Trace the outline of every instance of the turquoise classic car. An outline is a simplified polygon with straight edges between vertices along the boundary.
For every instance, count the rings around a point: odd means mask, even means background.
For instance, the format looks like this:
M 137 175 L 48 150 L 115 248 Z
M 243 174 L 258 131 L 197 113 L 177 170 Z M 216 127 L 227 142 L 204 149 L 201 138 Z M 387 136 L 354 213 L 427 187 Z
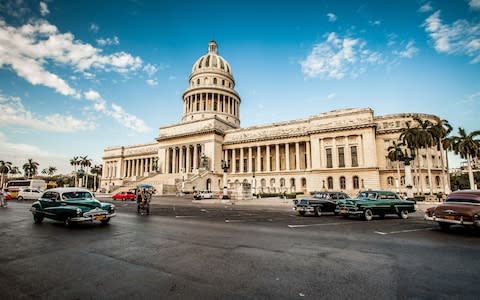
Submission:
M 415 212 L 415 201 L 409 201 L 401 199 L 399 195 L 393 192 L 387 191 L 363 191 L 358 194 L 356 199 L 346 199 L 337 201 L 337 206 L 335 212 L 345 217 L 353 215 L 362 217 L 364 220 L 368 221 L 372 220 L 374 215 L 378 215 L 381 219 L 387 214 L 395 214 L 403 219 L 407 219 L 409 213 Z
M 116 216 L 114 205 L 109 203 L 103 203 L 95 199 L 93 194 L 86 189 L 78 188 L 55 188 L 45 191 L 38 201 L 33 203 L 30 209 L 35 223 L 41 223 L 45 217 L 47 218 L 62 222 L 67 226 L 73 223 L 88 221 L 97 221 L 107 225 L 111 218 Z

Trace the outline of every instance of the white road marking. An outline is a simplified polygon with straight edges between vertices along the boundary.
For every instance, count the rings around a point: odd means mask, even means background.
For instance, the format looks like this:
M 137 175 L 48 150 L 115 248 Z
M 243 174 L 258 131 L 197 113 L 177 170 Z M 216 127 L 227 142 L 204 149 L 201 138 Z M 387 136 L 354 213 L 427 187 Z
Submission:
M 198 216 L 176 216 L 176 218 L 193 218 Z
M 434 227 L 430 227 L 426 228 L 414 229 L 407 230 L 393 231 L 385 233 L 385 232 L 374 231 L 374 233 L 380 234 L 383 235 L 396 234 L 403 233 L 414 232 L 421 231 L 425 231 L 430 230 L 436 228 Z
M 385 235 L 388 233 L 378 231 L 374 231 L 374 233 L 381 234 L 381 235 Z
M 230 220 L 226 219 L 225 222 L 226 223 L 232 223 L 245 222 L 245 220 Z
M 343 224 L 352 224 L 357 223 L 358 225 L 358 222 L 337 222 L 333 223 L 329 223 L 311 224 L 304 224 L 292 225 L 288 225 L 289 228 L 301 228 L 305 227 L 322 226 L 340 225 Z

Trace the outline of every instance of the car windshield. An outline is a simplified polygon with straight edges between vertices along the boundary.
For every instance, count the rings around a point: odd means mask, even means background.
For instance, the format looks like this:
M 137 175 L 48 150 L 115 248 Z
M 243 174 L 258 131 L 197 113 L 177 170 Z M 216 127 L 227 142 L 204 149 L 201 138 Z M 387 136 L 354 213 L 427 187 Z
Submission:
M 304 205 L 308 205 L 309 203 L 309 201 L 305 199 L 302 199 L 299 204 Z
M 80 192 L 67 192 L 62 194 L 62 198 L 63 200 L 74 199 L 84 199 L 93 198 L 91 193 L 82 191 L 78 191 Z
M 357 199 L 376 199 L 377 195 L 376 193 L 368 192 L 361 192 L 357 195 Z

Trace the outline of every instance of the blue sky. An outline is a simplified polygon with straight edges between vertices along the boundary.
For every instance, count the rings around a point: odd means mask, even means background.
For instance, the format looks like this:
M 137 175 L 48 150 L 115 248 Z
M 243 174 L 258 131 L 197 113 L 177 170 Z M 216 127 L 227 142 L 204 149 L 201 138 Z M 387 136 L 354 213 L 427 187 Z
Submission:
M 217 40 L 220 54 L 230 63 L 241 99 L 241 127 L 297 119 L 340 108 L 371 107 L 377 115 L 413 112 L 434 114 L 448 120 L 454 128 L 463 127 L 469 132 L 480 128 L 480 0 L 408 1 L 147 1 L 47 1 L 8 0 L 0 2 L 0 158 L 21 167 L 28 157 L 40 162 L 40 170 L 54 165 L 63 173 L 71 171 L 69 161 L 73 156 L 86 155 L 99 165 L 105 147 L 153 142 L 159 133 L 159 127 L 180 121 L 182 110 L 181 95 L 186 87 L 193 63 L 207 52 L 208 41 Z

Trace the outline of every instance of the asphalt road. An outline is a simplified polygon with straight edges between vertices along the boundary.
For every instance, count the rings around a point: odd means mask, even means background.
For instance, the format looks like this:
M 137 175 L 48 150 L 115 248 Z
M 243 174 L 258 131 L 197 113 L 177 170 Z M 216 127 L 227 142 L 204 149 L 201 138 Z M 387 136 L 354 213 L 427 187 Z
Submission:
M 367 222 L 352 218 L 345 219 L 331 215 L 300 217 L 288 208 L 235 207 L 216 204 L 193 204 L 189 201 L 168 200 L 152 205 L 152 215 L 137 215 L 134 202 L 116 202 L 118 214 L 108 225 L 86 223 L 66 228 L 61 224 L 47 219 L 40 225 L 34 223 L 29 209 L 31 202 L 11 202 L 7 209 L 0 209 L 0 299 L 7 299 L 412 299 L 478 299 L 478 283 L 480 279 L 480 232 L 457 227 L 447 232 L 440 231 L 435 224 L 425 223 L 420 213 L 412 214 L 408 220 L 402 220 L 394 216 Z

